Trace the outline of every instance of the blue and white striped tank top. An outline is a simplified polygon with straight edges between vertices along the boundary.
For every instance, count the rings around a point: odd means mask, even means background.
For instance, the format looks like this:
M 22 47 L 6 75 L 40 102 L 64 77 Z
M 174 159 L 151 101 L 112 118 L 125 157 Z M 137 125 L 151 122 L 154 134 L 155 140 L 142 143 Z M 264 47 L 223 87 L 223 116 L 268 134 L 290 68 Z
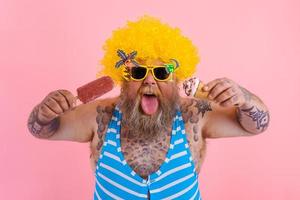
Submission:
M 198 186 L 198 177 L 190 151 L 186 136 L 184 125 L 180 111 L 176 111 L 176 116 L 173 120 L 170 144 L 166 157 L 159 170 L 149 175 L 146 180 L 134 172 L 131 167 L 127 163 L 121 150 L 120 136 L 122 113 L 117 106 L 115 109 L 106 134 L 104 143 L 97 164 L 95 174 L 95 181 L 94 200 L 112 200 L 134 200 L 147 199 L 148 191 L 151 200 L 169 200 L 173 199 L 182 200 L 201 200 L 201 195 Z

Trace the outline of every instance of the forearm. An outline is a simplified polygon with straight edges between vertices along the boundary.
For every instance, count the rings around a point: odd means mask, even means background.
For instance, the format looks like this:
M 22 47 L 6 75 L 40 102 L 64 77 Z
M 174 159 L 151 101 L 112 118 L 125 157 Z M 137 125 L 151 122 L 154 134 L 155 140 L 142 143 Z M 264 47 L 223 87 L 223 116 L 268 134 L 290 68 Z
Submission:
M 237 108 L 237 119 L 241 126 L 247 131 L 251 133 L 256 134 L 260 133 L 267 129 L 270 119 L 269 111 L 268 110 L 264 103 L 256 96 L 244 88 L 241 88 L 244 95 L 245 99 L 246 100 L 244 104 Z
M 39 138 L 47 138 L 51 136 L 58 130 L 60 123 L 59 117 L 54 118 L 53 120 L 46 124 L 39 121 L 38 118 L 38 106 L 40 105 L 37 105 L 33 110 L 30 115 L 27 124 L 27 126 L 32 135 Z

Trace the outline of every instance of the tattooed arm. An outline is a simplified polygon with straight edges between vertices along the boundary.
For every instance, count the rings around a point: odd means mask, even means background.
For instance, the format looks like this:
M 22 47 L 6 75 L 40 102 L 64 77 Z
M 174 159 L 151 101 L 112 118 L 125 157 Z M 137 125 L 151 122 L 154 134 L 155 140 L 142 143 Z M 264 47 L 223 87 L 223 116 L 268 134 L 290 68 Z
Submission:
M 243 128 L 249 132 L 256 134 L 256 133 L 260 133 L 267 129 L 267 128 L 269 124 L 270 117 L 268 109 L 266 107 L 262 101 L 256 96 L 244 88 L 241 87 L 241 90 L 245 99 L 245 103 L 236 109 L 238 123 L 239 122 Z
M 240 125 L 236 119 L 235 109 L 230 109 L 222 107 L 215 103 L 204 99 L 199 99 L 193 98 L 184 101 L 181 106 L 182 115 L 187 129 L 190 127 L 190 132 L 193 132 L 195 141 L 199 139 L 199 137 L 207 138 L 211 138 L 232 137 L 237 136 L 248 135 L 249 133 L 244 130 Z
M 106 100 L 97 100 L 86 104 L 82 104 L 76 107 L 74 107 L 72 100 L 73 98 L 71 94 L 66 91 L 59 90 L 51 93 L 38 105 L 34 108 L 29 117 L 28 122 L 28 128 L 32 135 L 38 138 L 46 139 L 51 140 L 65 140 L 81 142 L 87 142 L 91 140 L 97 127 L 96 119 L 97 115 L 97 105 L 101 104 Z
M 218 79 L 209 82 L 203 90 L 209 92 L 208 98 L 213 112 L 208 113 L 205 119 L 205 123 L 202 130 L 205 136 L 209 138 L 231 137 L 238 136 L 247 136 L 257 134 L 263 132 L 268 127 L 269 121 L 269 114 L 268 110 L 262 101 L 257 97 L 231 80 L 226 78 Z
M 90 142 L 93 136 L 96 123 L 96 118 L 97 114 L 96 107 L 97 101 L 90 103 L 86 104 L 82 104 L 76 107 L 61 114 L 49 122 L 45 123 L 41 122 L 38 117 L 38 109 L 39 105 L 34 108 L 28 120 L 28 128 L 32 135 L 38 138 L 52 140 L 61 140 L 81 142 Z

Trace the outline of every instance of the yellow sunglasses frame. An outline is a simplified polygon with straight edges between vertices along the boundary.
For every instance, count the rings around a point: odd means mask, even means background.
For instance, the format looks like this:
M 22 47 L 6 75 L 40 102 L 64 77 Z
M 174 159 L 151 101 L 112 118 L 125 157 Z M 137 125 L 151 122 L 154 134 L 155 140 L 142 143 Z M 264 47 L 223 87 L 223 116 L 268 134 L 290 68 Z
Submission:
M 153 78 L 157 81 L 169 81 L 171 79 L 172 81 L 172 75 L 173 73 L 171 72 L 168 78 L 164 80 L 161 80 L 156 77 L 154 73 L 154 69 L 164 67 L 166 68 L 167 67 L 166 65 L 156 66 L 139 65 L 135 67 L 141 67 L 146 68 L 147 71 L 146 72 L 145 76 L 141 79 L 136 79 L 131 76 L 130 73 L 129 69 L 127 69 L 123 70 L 123 76 L 125 80 L 143 81 L 147 76 L 150 70 L 152 73 Z M 125 68 L 129 68 L 131 67 L 127 67 Z

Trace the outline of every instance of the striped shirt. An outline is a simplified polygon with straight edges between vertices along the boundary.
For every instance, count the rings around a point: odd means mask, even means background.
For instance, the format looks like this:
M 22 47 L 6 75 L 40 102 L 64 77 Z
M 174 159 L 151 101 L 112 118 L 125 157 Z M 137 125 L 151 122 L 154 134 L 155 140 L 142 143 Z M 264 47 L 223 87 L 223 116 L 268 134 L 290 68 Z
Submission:
M 133 170 L 127 163 L 121 150 L 120 139 L 120 134 L 122 113 L 117 106 L 115 109 L 106 134 L 104 143 L 97 164 L 95 174 L 95 181 L 94 200 L 112 200 L 134 200 L 147 199 L 149 193 L 149 195 L 151 200 L 169 200 L 173 199 L 182 200 L 201 200 L 201 195 L 199 189 L 198 176 L 194 164 L 186 137 L 184 125 L 180 111 L 176 111 L 176 116 L 173 120 L 170 144 L 165 160 L 157 171 L 149 175 L 146 180 L 137 174 Z

